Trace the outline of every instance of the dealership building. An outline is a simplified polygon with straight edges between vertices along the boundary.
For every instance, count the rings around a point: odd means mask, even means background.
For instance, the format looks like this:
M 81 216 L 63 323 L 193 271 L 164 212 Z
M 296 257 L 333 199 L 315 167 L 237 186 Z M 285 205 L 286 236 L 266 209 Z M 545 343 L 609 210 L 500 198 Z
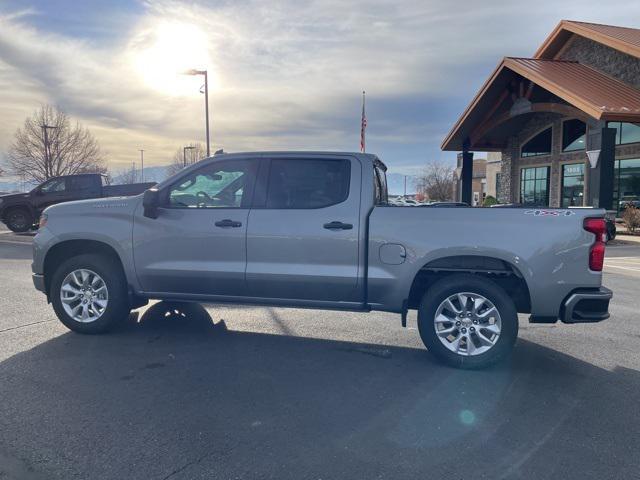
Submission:
M 499 202 L 553 207 L 594 206 L 616 211 L 625 201 L 640 200 L 640 29 L 628 28 L 563 20 L 542 44 L 532 58 L 505 57 L 484 84 L 443 141 L 442 150 L 459 152 L 460 199 L 471 204 L 473 200 L 473 151 L 500 152 L 502 160 L 499 172 L 494 173 Z

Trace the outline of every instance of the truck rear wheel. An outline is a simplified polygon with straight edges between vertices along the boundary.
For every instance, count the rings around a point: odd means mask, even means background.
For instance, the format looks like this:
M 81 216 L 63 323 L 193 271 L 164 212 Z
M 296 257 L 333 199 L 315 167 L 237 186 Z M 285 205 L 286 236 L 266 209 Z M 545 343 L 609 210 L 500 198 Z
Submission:
M 126 279 L 119 265 L 101 255 L 89 254 L 83 254 L 69 259 L 62 263 L 53 274 L 50 290 L 50 297 L 57 316 L 66 327 L 78 333 L 95 334 L 106 332 L 128 317 L 130 310 Z
M 420 335 L 427 349 L 439 359 L 449 365 L 461 368 L 483 368 L 499 361 L 511 352 L 518 334 L 518 321 L 516 308 L 513 301 L 504 290 L 493 281 L 468 274 L 448 276 L 437 282 L 427 291 L 421 302 L 418 313 L 418 324 Z
M 34 223 L 34 217 L 27 209 L 23 208 L 13 208 L 7 212 L 5 218 L 5 222 L 8 228 L 14 232 L 21 233 L 30 230 Z

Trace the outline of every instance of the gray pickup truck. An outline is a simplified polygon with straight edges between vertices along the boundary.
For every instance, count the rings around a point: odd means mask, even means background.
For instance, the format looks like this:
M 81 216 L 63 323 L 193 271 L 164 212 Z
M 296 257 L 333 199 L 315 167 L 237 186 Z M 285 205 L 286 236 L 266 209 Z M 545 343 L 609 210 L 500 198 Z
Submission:
M 602 210 L 396 206 L 388 204 L 384 164 L 373 154 L 310 152 L 220 154 L 193 165 L 141 195 L 129 198 L 85 200 L 50 207 L 44 213 L 34 243 L 33 280 L 36 288 L 46 294 L 60 320 L 70 329 L 82 333 L 103 333 L 150 299 L 191 302 L 253 304 L 369 312 L 375 310 L 399 313 L 404 325 L 408 309 L 417 309 L 419 333 L 428 350 L 450 365 L 475 369 L 496 362 L 512 350 L 518 331 L 518 312 L 530 314 L 530 323 L 595 323 L 607 318 L 611 291 L 601 286 L 605 228 Z

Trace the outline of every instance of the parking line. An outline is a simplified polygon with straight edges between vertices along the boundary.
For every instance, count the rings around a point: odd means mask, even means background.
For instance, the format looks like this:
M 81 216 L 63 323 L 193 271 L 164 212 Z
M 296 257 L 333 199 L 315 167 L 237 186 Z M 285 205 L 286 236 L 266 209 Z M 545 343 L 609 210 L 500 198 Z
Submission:
M 18 241 L 6 240 L 0 239 L 0 244 L 6 244 L 21 245 L 30 246 L 33 244 L 30 242 L 24 242 Z
M 632 271 L 636 272 L 640 272 L 640 268 L 636 268 L 624 266 L 614 265 L 604 265 L 609 268 L 614 268 Z

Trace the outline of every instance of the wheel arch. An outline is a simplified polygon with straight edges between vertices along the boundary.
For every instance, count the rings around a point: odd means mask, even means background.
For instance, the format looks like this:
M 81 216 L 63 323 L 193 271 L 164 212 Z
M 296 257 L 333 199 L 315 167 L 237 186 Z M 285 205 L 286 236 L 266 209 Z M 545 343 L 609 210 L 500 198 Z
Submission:
M 512 262 L 496 256 L 484 255 L 460 254 L 462 255 L 449 255 L 429 260 L 418 270 L 412 282 L 407 301 L 408 308 L 418 308 L 423 294 L 436 282 L 450 275 L 462 273 L 467 273 L 490 279 L 503 288 L 513 298 L 517 311 L 521 313 L 531 313 L 531 297 L 528 284 L 521 270 Z
M 126 278 L 123 261 L 114 247 L 102 241 L 94 240 L 77 239 L 62 241 L 52 246 L 47 252 L 44 259 L 43 270 L 46 293 L 49 297 L 52 276 L 57 267 L 70 258 L 85 254 L 95 254 L 104 256 L 114 262 L 121 270 L 124 277 Z

